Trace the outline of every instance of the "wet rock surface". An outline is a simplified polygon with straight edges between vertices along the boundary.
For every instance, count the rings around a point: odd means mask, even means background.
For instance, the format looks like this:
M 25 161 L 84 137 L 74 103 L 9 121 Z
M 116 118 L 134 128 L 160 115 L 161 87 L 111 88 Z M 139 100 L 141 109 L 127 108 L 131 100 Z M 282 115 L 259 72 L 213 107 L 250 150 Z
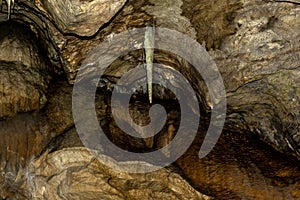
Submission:
M 64 199 L 108 198 L 131 199 L 135 197 L 187 199 L 207 198 L 198 192 L 219 199 L 299 199 L 300 117 L 299 91 L 300 79 L 299 69 L 300 65 L 299 43 L 300 25 L 299 1 L 276 1 L 252 0 L 231 2 L 222 0 L 208 1 L 178 0 L 161 2 L 155 0 L 135 1 L 76 1 L 72 2 L 50 1 L 27 1 L 19 0 L 13 7 L 10 21 L 2 22 L 7 20 L 7 4 L 2 0 L 0 39 L 0 89 L 1 93 L 0 110 L 1 141 L 0 158 L 1 173 L 0 178 L 1 187 L 0 194 L 3 199 Z M 156 50 L 154 59 L 179 71 L 191 81 L 199 99 L 202 120 L 196 139 L 191 147 L 172 167 L 176 168 L 174 173 L 164 169 L 149 175 L 120 174 L 104 166 L 90 156 L 82 145 L 75 128 L 72 116 L 72 85 L 77 71 L 91 50 L 105 40 L 113 41 L 116 34 L 132 28 L 139 28 L 149 24 L 174 29 L 191 37 L 206 47 L 222 75 L 227 94 L 227 117 L 222 136 L 213 151 L 203 159 L 197 158 L 213 105 L 209 99 L 203 81 L 188 69 L 189 65 L 183 59 L 162 51 Z M 99 121 L 112 141 L 123 148 L 134 151 L 147 151 L 160 148 L 170 142 L 178 127 L 177 119 L 180 113 L 176 107 L 173 95 L 159 87 L 154 87 L 157 102 L 165 104 L 169 115 L 167 123 L 160 134 L 151 139 L 131 139 L 116 126 L 111 115 L 109 97 L 111 88 L 127 70 L 144 62 L 142 52 L 132 52 L 112 64 L 101 84 L 96 99 L 96 107 Z M 149 124 L 148 107 L 145 94 L 134 95 L 130 110 L 132 118 L 142 124 Z M 99 181 L 104 186 L 102 191 L 98 186 Z M 101 9 L 101 17 L 95 17 Z

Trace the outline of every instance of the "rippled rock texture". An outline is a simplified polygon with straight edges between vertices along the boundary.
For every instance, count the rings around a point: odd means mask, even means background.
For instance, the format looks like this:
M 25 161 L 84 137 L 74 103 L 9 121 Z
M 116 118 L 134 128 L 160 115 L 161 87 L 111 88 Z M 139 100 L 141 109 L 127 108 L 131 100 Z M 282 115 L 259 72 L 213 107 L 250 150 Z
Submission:
M 86 148 L 68 148 L 49 154 L 44 154 L 31 165 L 34 174 L 30 174 L 31 194 L 33 199 L 121 199 L 181 199 L 197 199 L 202 200 L 210 198 L 196 191 L 185 181 L 179 175 L 168 170 L 162 169 L 153 173 L 139 174 L 129 174 L 116 171 L 99 162 Z M 117 163 L 110 158 L 104 158 L 110 163 Z M 121 163 L 125 165 L 126 163 Z
M 51 18 L 63 33 L 73 33 L 82 36 L 90 36 L 95 34 L 101 26 L 110 21 L 123 5 L 127 1 L 123 0 L 108 1 L 106 0 L 92 0 L 94 1 L 84 0 L 61 1 L 57 0 L 41 0 L 40 2 L 42 6 L 51 17 Z
M 0 24 L 0 168 L 0 197 L 4 199 L 96 199 L 142 199 L 205 199 L 209 198 L 201 193 L 220 199 L 300 199 L 300 171 L 299 167 L 300 153 L 300 45 L 300 12 L 299 1 L 259 0 L 230 1 L 224 0 L 201 1 L 189 0 L 132 0 L 124 1 L 82 0 L 67 1 L 49 0 L 18 0 L 11 9 L 10 21 L 7 16 L 9 8 L 6 1 L 1 1 Z M 183 59 L 168 52 L 156 50 L 154 60 L 180 71 L 193 85 L 199 101 L 202 122 L 199 127 L 197 138 L 189 150 L 170 167 L 175 171 L 162 169 L 157 172 L 142 175 L 118 173 L 106 167 L 93 158 L 82 145 L 75 128 L 72 116 L 72 87 L 78 70 L 89 53 L 104 40 L 112 42 L 117 34 L 130 29 L 145 27 L 147 24 L 176 30 L 196 40 L 206 48 L 217 66 L 223 78 L 227 97 L 227 116 L 222 136 L 211 154 L 202 159 L 198 159 L 198 152 L 205 133 L 213 104 L 203 80 L 189 70 L 192 66 Z M 106 130 L 110 138 L 125 149 L 147 151 L 162 147 L 172 139 L 178 127 L 176 120 L 179 114 L 173 95 L 159 87 L 154 88 L 154 98 L 164 104 L 171 103 L 168 123 L 156 137 L 149 140 L 133 140 L 116 127 L 110 112 L 109 97 L 112 87 L 127 70 L 144 62 L 142 51 L 136 51 L 123 56 L 111 65 L 101 83 L 96 107 L 100 123 Z M 141 94 L 133 97 L 139 106 L 130 108 L 132 117 L 141 123 L 148 123 L 146 98 Z M 98 55 L 95 51 L 93 56 L 97 59 Z M 170 84 L 178 84 L 176 80 Z

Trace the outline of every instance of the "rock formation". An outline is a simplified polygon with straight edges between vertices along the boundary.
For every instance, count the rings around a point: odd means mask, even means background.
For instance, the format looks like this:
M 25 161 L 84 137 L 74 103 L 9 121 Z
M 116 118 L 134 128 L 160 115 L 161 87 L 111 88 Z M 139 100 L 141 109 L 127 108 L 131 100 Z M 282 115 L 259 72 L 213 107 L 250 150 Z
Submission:
M 300 199 L 300 88 L 300 4 L 299 0 L 282 1 L 276 0 L 251 0 L 237 1 L 215 0 L 208 1 L 182 0 L 130 0 L 126 1 L 82 0 L 65 1 L 51 0 L 17 0 L 11 8 L 7 1 L 0 1 L 0 128 L 1 142 L 0 155 L 0 198 L 5 199 L 195 199 Z M 207 87 L 202 78 L 189 69 L 193 66 L 182 58 L 165 51 L 155 50 L 154 61 L 175 69 L 184 75 L 193 87 L 198 98 L 201 112 L 201 120 L 197 136 L 192 145 L 186 153 L 170 166 L 155 172 L 143 174 L 120 173 L 111 169 L 94 159 L 83 145 L 77 134 L 72 113 L 72 89 L 77 73 L 83 62 L 93 65 L 93 59 L 86 61 L 86 57 L 95 58 L 100 56 L 93 50 L 105 41 L 113 42 L 116 35 L 125 31 L 144 27 L 148 25 L 175 30 L 197 41 L 206 49 L 220 71 L 226 91 L 227 113 L 222 135 L 213 151 L 203 159 L 198 159 L 198 152 L 207 128 L 212 109 L 215 105 L 208 93 Z M 108 136 L 115 144 L 132 151 L 149 151 L 160 148 L 171 140 L 179 125 L 179 108 L 173 93 L 161 87 L 153 87 L 153 100 L 162 103 L 168 110 L 168 122 L 159 134 L 150 140 L 134 139 L 123 133 L 112 118 L 110 103 L 111 90 L 124 73 L 143 62 L 143 51 L 134 51 L 120 57 L 111 64 L 98 88 L 96 96 L 96 108 L 99 121 Z M 130 109 L 132 119 L 142 124 L 149 123 L 147 96 L 142 91 L 133 97 L 133 105 L 139 105 Z M 168 81 L 174 88 L 179 87 L 176 81 Z M 112 162 L 118 162 L 111 158 L 107 158 Z

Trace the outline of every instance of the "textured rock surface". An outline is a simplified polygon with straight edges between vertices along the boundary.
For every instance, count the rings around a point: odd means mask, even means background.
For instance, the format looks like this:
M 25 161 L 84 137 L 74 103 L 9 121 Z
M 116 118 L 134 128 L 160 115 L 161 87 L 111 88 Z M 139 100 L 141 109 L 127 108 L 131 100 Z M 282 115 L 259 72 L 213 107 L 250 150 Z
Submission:
M 1 70 L 0 79 L 0 89 L 1 93 L 0 110 L 0 118 L 4 118 L 9 116 L 13 116 L 17 113 L 22 112 L 27 112 L 41 109 L 45 104 L 47 99 L 45 94 L 47 86 L 45 79 L 36 71 L 27 71 L 26 66 L 19 63 L 7 63 L 0 60 L 0 72 Z
M 27 187 L 24 183 L 27 179 L 26 174 L 26 169 L 30 161 L 34 159 L 34 157 L 39 155 L 43 148 L 47 143 L 49 139 L 47 136 L 47 126 L 45 126 L 45 122 L 42 117 L 38 114 L 34 115 L 28 114 L 20 114 L 12 119 L 8 119 L 4 121 L 0 121 L 0 138 L 1 136 L 0 145 L 1 145 L 0 152 L 0 172 L 1 170 L 0 179 L 1 184 L 0 193 L 0 197 L 3 199 L 25 199 L 26 195 L 25 191 Z
M 116 198 L 130 199 L 136 194 L 162 190 L 158 195 L 174 195 L 180 200 L 178 193 L 166 182 L 156 179 L 157 175 L 150 175 L 158 186 L 154 186 L 144 176 L 122 175 L 110 171 L 86 155 L 85 150 L 64 149 L 64 147 L 81 146 L 74 130 L 71 109 L 71 97 L 72 87 L 63 81 L 49 87 L 48 74 L 52 70 L 59 74 L 64 70 L 69 82 L 73 82 L 78 69 L 90 51 L 106 39 L 113 41 L 115 35 L 126 30 L 151 24 L 177 30 L 195 39 L 206 47 L 216 63 L 222 75 L 227 92 L 228 114 L 223 136 L 215 149 L 209 157 L 199 160 L 197 154 L 201 141 L 197 141 L 189 151 L 176 163 L 191 185 L 201 192 L 220 199 L 265 199 L 265 197 L 283 199 L 299 199 L 299 181 L 300 115 L 299 111 L 300 59 L 299 45 L 300 23 L 299 0 L 283 1 L 250 0 L 240 1 L 215 0 L 211 1 L 178 0 L 170 1 L 144 0 L 129 0 L 120 11 L 124 1 L 61 1 L 39 0 L 32 1 L 18 0 L 12 12 L 11 19 L 27 25 L 33 32 L 35 36 L 29 36 L 17 27 L 0 29 L 2 45 L 0 56 L 0 73 L 1 109 L 0 118 L 14 115 L 19 112 L 37 111 L 1 121 L 1 171 L 0 182 L 3 186 L 0 190 L 2 199 L 25 199 L 30 197 L 31 193 L 37 195 L 65 195 L 69 198 L 76 196 L 93 197 L 98 194 L 107 197 L 112 194 Z M 97 107 L 105 117 L 99 119 L 109 130 L 113 139 L 119 141 L 120 146 L 150 147 L 148 141 L 132 141 L 121 132 L 110 118 L 105 99 L 100 99 L 103 103 Z M 124 72 L 137 63 L 143 62 L 142 52 L 133 52 L 114 63 L 103 84 L 106 88 L 110 88 Z M 162 62 L 180 71 L 193 81 L 199 97 L 208 95 L 198 77 L 186 70 L 185 62 L 165 52 L 156 51 L 155 61 Z M 140 109 L 133 109 L 133 118 L 144 123 L 150 120 Z M 50 64 L 44 64 L 35 44 L 36 39 L 40 41 L 41 47 L 47 54 Z M 52 152 L 39 158 L 28 172 L 27 165 L 32 158 L 40 155 L 43 149 Z M 203 98 L 200 106 L 207 119 L 210 112 L 209 100 Z M 0 15 L 0 22 L 7 20 L 7 7 L 3 0 Z M 53 166 L 41 161 L 48 161 L 54 164 L 67 164 L 55 172 Z M 156 98 L 174 99 L 170 95 L 158 90 L 154 92 L 161 92 Z M 67 163 L 73 155 L 84 159 L 78 163 Z M 176 127 L 170 122 L 169 127 L 163 130 L 173 135 Z M 10 42 L 12 38 L 4 35 L 12 32 L 18 34 L 16 42 Z M 154 147 L 160 147 L 166 143 L 158 138 L 154 141 Z M 101 182 L 106 189 L 101 191 L 96 185 L 95 181 Z M 190 187 L 181 179 L 181 189 Z M 9 27 L 13 21 L 7 21 L 4 27 Z M 186 195 L 199 195 L 192 190 Z M 48 176 L 54 175 L 48 179 L 43 176 L 44 172 Z M 112 182 L 108 181 L 107 177 L 114 177 Z M 162 170 L 162 176 L 170 173 Z M 40 110 L 46 104 L 46 93 L 48 101 L 45 108 Z M 100 6 L 103 12 L 97 13 Z M 66 159 L 60 161 L 56 156 Z M 176 111 L 170 115 L 178 115 Z
M 257 137 L 245 134 L 241 135 L 229 133 L 223 133 L 217 144 L 209 155 L 202 159 L 198 159 L 199 148 L 202 142 L 199 137 L 191 147 L 176 163 L 183 172 L 193 187 L 199 190 L 200 192 L 219 199 L 251 199 L 255 200 L 276 199 L 280 200 L 291 199 L 299 199 L 300 195 L 300 174 L 299 161 L 287 158 L 282 154 L 275 151 L 270 147 L 259 141 Z
M 117 0 L 113 1 L 103 0 L 96 0 L 92 1 L 86 0 L 74 0 L 70 1 L 50 0 L 41 0 L 41 5 L 42 3 L 44 9 L 50 14 L 51 18 L 63 33 L 73 33 L 82 36 L 90 36 L 95 34 L 101 26 L 108 22 L 120 9 L 126 1 L 124 0 Z
M 30 170 L 30 179 L 32 199 L 121 199 L 197 199 L 211 199 L 196 191 L 185 181 L 177 174 L 164 169 L 152 173 L 142 174 L 127 174 L 123 172 L 114 171 L 101 163 L 85 148 L 68 148 L 49 154 L 46 153 L 33 163 Z M 113 159 L 107 158 L 107 162 L 116 163 Z
M 281 3 L 267 2 L 258 0 L 256 1 L 245 1 L 244 8 L 238 11 L 235 21 L 238 27 L 237 32 L 225 40 L 220 50 L 215 53 L 215 59 L 223 76 L 224 81 L 228 94 L 227 100 L 228 104 L 228 126 L 242 127 L 242 132 L 247 130 L 259 135 L 261 139 L 270 144 L 278 150 L 285 153 L 289 152 L 300 158 L 300 145 L 299 141 L 300 133 L 300 91 L 299 87 L 300 83 L 300 54 L 299 50 L 300 26 L 300 11 L 299 6 L 289 3 Z
M 17 23 L 5 23 L 0 25 L 0 89 L 1 93 L 0 106 L 0 118 L 14 115 L 19 112 L 27 112 L 41 109 L 47 101 L 46 94 L 50 77 L 50 70 L 48 69 L 46 58 L 36 42 L 34 34 L 30 33 L 30 29 Z
M 250 135 L 239 135 L 232 133 L 223 134 L 213 152 L 206 158 L 199 160 L 198 155 L 199 148 L 201 144 L 206 125 L 202 123 L 198 138 L 186 154 L 176 162 L 184 175 L 194 187 L 202 193 L 222 199 L 242 199 L 246 198 L 251 199 L 263 199 L 267 198 L 288 199 L 296 199 L 300 196 L 299 185 L 299 179 L 300 171 L 297 160 L 289 159 L 275 151 Z M 81 147 L 83 146 L 74 127 L 71 130 L 54 138 L 45 149 L 51 151 L 49 157 L 58 154 L 64 157 L 63 152 L 71 147 Z M 19 183 L 26 182 L 26 187 L 23 187 L 22 193 L 29 194 L 27 181 L 35 178 L 35 173 L 47 173 L 49 168 L 53 170 L 51 162 L 42 162 L 44 158 L 39 158 L 42 164 L 40 168 L 42 172 L 38 171 L 20 178 Z M 119 139 L 123 134 L 113 122 L 108 120 L 109 116 L 98 119 L 102 122 L 106 119 L 110 129 L 110 133 L 114 133 L 112 141 Z M 132 110 L 134 118 L 138 115 L 138 122 L 145 122 L 148 120 L 145 109 Z M 48 183 L 40 176 L 38 179 L 44 180 L 43 185 L 52 188 L 55 181 Z M 84 186 L 78 190 L 89 195 L 98 195 L 98 193 L 87 193 Z M 123 148 L 128 148 L 128 142 L 122 144 L 120 140 L 117 144 Z M 55 99 L 67 98 L 69 94 L 59 92 L 61 96 Z M 161 139 L 168 135 L 168 130 L 162 130 Z M 173 120 L 178 117 L 178 113 L 170 112 Z M 97 108 L 104 113 L 106 108 L 104 106 Z M 85 173 L 80 166 L 78 174 Z M 97 173 L 90 173 L 91 179 Z M 159 138 L 155 141 L 155 145 L 159 144 Z M 53 189 L 52 191 L 60 194 L 60 191 Z M 6 175 L 6 179 L 9 180 L 10 175 Z M 66 162 L 71 162 L 71 160 L 66 160 Z M 61 181 L 61 186 L 65 183 Z M 70 190 L 70 187 L 64 187 Z M 13 185 L 17 186 L 18 182 Z M 85 162 L 89 162 L 88 158 Z M 30 185 L 34 188 L 36 186 Z M 135 142 L 136 148 L 138 147 Z M 58 122 L 63 120 L 57 120 Z
M 223 42 L 223 40 L 230 35 L 234 34 L 236 30 L 236 26 L 233 22 L 237 10 L 242 7 L 241 1 L 228 1 L 212 0 L 208 2 L 206 1 L 197 1 L 200 3 L 196 3 L 192 0 L 183 0 L 182 11 L 182 15 L 188 18 L 190 22 L 195 29 L 197 34 L 196 38 L 198 42 L 205 46 L 209 49 L 213 48 L 214 49 L 219 48 Z
M 28 164 L 41 154 L 51 139 L 63 133 L 72 127 L 73 123 L 70 106 L 72 88 L 65 83 L 59 83 L 63 87 L 57 88 L 54 87 L 50 88 L 57 92 L 55 95 L 49 96 L 49 103 L 45 107 L 46 112 L 18 114 L 17 116 L 0 121 L 0 146 L 3 148 L 0 148 L 0 181 L 2 185 L 0 189 L 0 197 L 8 199 L 28 199 L 29 197 L 27 181 L 29 181 L 29 177 L 27 175 Z M 49 145 L 48 151 L 52 149 Z M 10 64 L 9 66 L 15 66 Z

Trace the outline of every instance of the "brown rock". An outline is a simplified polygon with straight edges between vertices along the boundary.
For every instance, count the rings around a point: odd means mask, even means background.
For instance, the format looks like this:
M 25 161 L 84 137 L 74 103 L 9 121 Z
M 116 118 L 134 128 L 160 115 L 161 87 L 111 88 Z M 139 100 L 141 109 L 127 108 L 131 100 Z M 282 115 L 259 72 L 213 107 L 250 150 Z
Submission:
M 91 0 L 93 1 L 85 0 L 62 1 L 58 0 L 41 0 L 42 5 L 47 11 L 58 26 L 61 31 L 65 33 L 73 33 L 82 36 L 92 36 L 97 32 L 99 28 L 109 21 L 120 9 L 125 4 L 125 0 L 112 1 L 102 0 Z
M 97 160 L 93 156 L 86 148 L 68 148 L 49 154 L 46 153 L 33 163 L 31 167 L 30 174 L 32 178 L 30 182 L 32 198 L 35 199 L 98 199 L 172 199 L 211 199 L 207 196 L 203 195 L 196 191 L 184 180 L 178 175 L 165 169 L 150 173 L 142 174 L 132 174 L 116 171 L 108 167 Z M 113 159 L 106 158 L 107 162 L 118 164 Z M 127 163 L 118 163 L 122 165 Z M 104 155 L 98 155 L 104 157 Z
M 19 112 L 27 112 L 41 109 L 47 101 L 46 94 L 50 77 L 50 70 L 48 71 L 47 61 L 45 56 L 41 50 L 39 44 L 35 41 L 37 40 L 29 28 L 18 23 L 12 22 L 14 23 L 6 23 L 0 24 L 0 92 L 1 96 L 0 103 L 0 119 L 8 116 L 12 116 Z

